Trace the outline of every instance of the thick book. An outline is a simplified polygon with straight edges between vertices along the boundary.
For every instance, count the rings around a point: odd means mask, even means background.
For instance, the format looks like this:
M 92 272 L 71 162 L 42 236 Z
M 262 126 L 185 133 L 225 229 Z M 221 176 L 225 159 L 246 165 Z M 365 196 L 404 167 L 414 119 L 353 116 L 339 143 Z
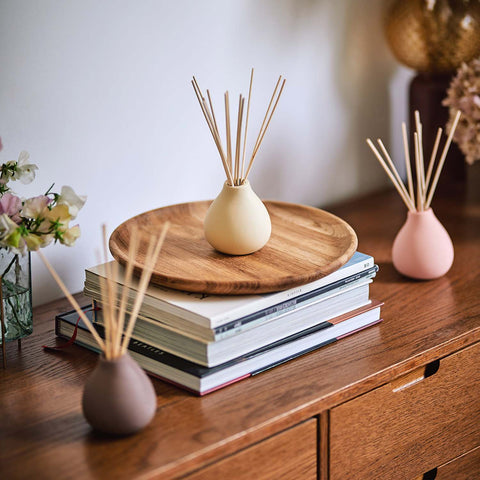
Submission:
M 212 367 L 226 362 L 249 352 L 273 343 L 283 338 L 308 329 L 312 327 L 323 328 L 331 326 L 329 320 L 340 315 L 365 305 L 369 303 L 369 284 L 372 279 L 362 279 L 351 284 L 349 288 L 335 290 L 328 296 L 303 308 L 284 312 L 284 314 L 264 322 L 255 328 L 251 328 L 220 340 L 207 342 L 181 332 L 162 327 L 160 323 L 140 317 L 137 320 L 132 337 L 173 354 L 202 365 Z M 102 323 L 101 312 L 97 312 L 96 319 Z
M 129 353 L 150 374 L 199 394 L 204 395 L 243 379 L 263 372 L 357 332 L 380 322 L 381 303 L 373 299 L 370 304 L 331 320 L 332 326 L 328 328 L 312 329 L 283 339 L 273 344 L 212 368 L 204 367 L 132 338 L 129 345 Z M 58 336 L 71 339 L 78 320 L 78 330 L 75 343 L 98 352 L 98 347 L 93 337 L 83 324 L 74 310 L 57 316 L 55 320 L 55 331 Z M 90 307 L 86 307 L 86 314 L 91 319 L 93 315 Z M 100 324 L 94 325 L 102 336 L 104 332 Z
M 139 317 L 147 322 L 152 322 L 162 328 L 196 339 L 207 342 L 216 341 L 227 338 L 281 317 L 291 312 L 302 309 L 324 300 L 340 292 L 352 289 L 363 280 L 372 279 L 376 274 L 378 268 L 375 264 L 373 267 L 329 284 L 290 300 L 240 318 L 236 320 L 212 329 L 204 327 L 178 316 L 165 312 L 158 312 L 152 317 L 145 316 L 141 308 Z M 92 295 L 95 302 L 100 303 L 98 295 Z
M 178 328 L 194 329 L 196 325 L 201 332 L 201 328 L 214 330 L 221 327 L 217 334 L 234 327 L 238 321 L 248 323 L 250 315 L 265 316 L 273 315 L 286 308 L 293 309 L 304 302 L 309 300 L 308 294 L 315 296 L 318 290 L 339 281 L 355 281 L 357 275 L 365 274 L 367 270 L 376 271 L 373 257 L 355 251 L 351 259 L 344 265 L 333 273 L 307 284 L 282 291 L 266 294 L 259 294 L 234 296 L 230 295 L 212 295 L 184 292 L 158 286 L 152 286 L 148 288 L 139 313 L 145 317 L 153 319 L 162 318 L 162 321 Z M 100 286 L 100 277 L 106 277 L 106 264 L 102 264 L 86 269 L 84 293 L 96 301 L 101 301 Z M 138 284 L 138 279 L 133 278 L 128 294 L 130 306 L 134 301 Z M 117 276 L 114 280 L 120 285 L 124 285 L 124 269 L 120 268 Z

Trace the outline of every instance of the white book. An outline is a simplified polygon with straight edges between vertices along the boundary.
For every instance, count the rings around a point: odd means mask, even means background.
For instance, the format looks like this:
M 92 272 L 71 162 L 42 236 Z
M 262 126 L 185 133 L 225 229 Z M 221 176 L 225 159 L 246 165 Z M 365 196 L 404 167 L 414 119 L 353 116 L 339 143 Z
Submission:
M 313 327 L 322 328 L 331 328 L 330 320 L 338 316 L 366 305 L 370 303 L 369 294 L 369 280 L 365 280 L 362 285 L 355 285 L 355 288 L 338 293 L 329 298 L 305 308 L 286 313 L 280 317 L 262 324 L 254 328 L 241 332 L 236 335 L 218 341 L 208 342 L 203 342 L 184 335 L 175 335 L 170 331 L 159 328 L 153 322 L 143 321 L 138 317 L 132 337 L 143 342 L 203 366 L 211 367 L 224 363 L 292 335 L 306 330 Z
M 286 305 L 295 305 L 297 300 L 304 295 L 350 277 L 355 281 L 355 275 L 375 267 L 373 257 L 356 251 L 351 259 L 339 269 L 332 273 L 315 281 L 279 292 L 237 296 L 200 294 L 180 291 L 160 286 L 150 286 L 147 290 L 140 312 L 142 316 L 155 319 L 165 313 L 172 314 L 185 320 L 205 328 L 213 329 L 256 313 L 269 310 L 274 307 L 282 308 Z M 99 277 L 106 277 L 106 265 L 102 264 L 86 269 L 85 294 L 101 302 L 99 282 Z M 132 302 L 135 297 L 138 286 L 138 279 L 133 279 L 128 301 Z M 124 285 L 124 269 L 119 268 L 117 277 L 113 279 L 119 284 Z

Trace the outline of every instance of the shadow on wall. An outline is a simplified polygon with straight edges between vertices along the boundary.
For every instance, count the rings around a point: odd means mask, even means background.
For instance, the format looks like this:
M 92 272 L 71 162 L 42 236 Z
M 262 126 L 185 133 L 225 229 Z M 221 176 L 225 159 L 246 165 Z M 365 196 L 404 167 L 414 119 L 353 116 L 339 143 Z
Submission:
M 309 88 L 311 104 L 301 115 L 305 114 L 309 136 L 315 138 L 304 138 L 310 148 L 302 153 L 309 155 L 309 161 L 295 160 L 295 166 L 309 171 L 303 173 L 302 181 L 304 190 L 312 193 L 305 194 L 306 201 L 327 203 L 381 187 L 387 183 L 385 175 L 373 157 L 365 142 L 366 137 L 381 138 L 389 145 L 391 115 L 389 85 L 397 66 L 385 42 L 383 28 L 383 17 L 387 3 L 383 0 L 370 0 L 367 6 L 362 2 L 347 0 L 329 1 L 323 0 L 270 0 L 251 7 L 258 9 L 257 25 L 269 30 L 274 24 L 278 40 L 286 54 L 313 60 L 308 72 L 311 84 L 305 83 Z M 295 146 L 285 144 L 289 133 L 284 131 L 278 138 L 281 144 L 270 149 L 268 157 L 264 159 L 255 176 L 275 172 L 275 189 L 267 192 L 271 198 L 292 186 L 292 177 L 296 172 L 281 172 L 271 167 L 278 163 L 278 154 L 287 166 L 289 161 L 285 157 L 296 150 Z M 305 55 L 305 51 L 308 47 L 312 52 Z M 299 137 L 290 141 L 300 142 Z M 311 43 L 306 45 L 305 39 L 309 39 Z
M 383 28 L 385 9 L 388 3 L 383 0 L 369 0 L 367 10 L 363 2 L 350 2 L 346 9 L 343 23 L 344 31 L 339 37 L 337 55 L 344 60 L 338 63 L 335 75 L 339 91 L 349 111 L 350 121 L 348 128 L 348 143 L 342 157 L 350 160 L 355 158 L 355 165 L 350 164 L 346 165 L 356 172 L 356 187 L 367 186 L 367 190 L 381 183 L 386 183 L 386 176 L 373 157 L 364 140 L 368 137 L 374 139 L 381 138 L 388 146 L 390 133 L 391 114 L 389 84 L 397 66 L 386 45 Z

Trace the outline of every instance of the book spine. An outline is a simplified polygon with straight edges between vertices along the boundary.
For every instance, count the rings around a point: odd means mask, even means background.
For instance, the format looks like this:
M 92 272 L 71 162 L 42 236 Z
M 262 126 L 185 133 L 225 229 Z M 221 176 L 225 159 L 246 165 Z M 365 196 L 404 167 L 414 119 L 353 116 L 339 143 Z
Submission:
M 289 312 L 311 305 L 349 288 L 356 282 L 366 279 L 372 278 L 378 270 L 378 266 L 375 266 L 365 271 L 354 274 L 345 278 L 316 289 L 294 298 L 277 304 L 231 322 L 224 324 L 213 329 L 214 341 L 220 340 L 234 335 L 265 322 L 284 315 Z
M 325 277 L 313 282 L 290 289 L 267 295 L 255 301 L 224 314 L 209 319 L 209 327 L 213 329 L 231 322 L 237 321 L 247 316 L 268 308 L 291 300 L 319 289 L 342 279 L 373 268 L 375 267 L 373 257 L 368 257 L 361 261 L 356 263 L 342 268 Z

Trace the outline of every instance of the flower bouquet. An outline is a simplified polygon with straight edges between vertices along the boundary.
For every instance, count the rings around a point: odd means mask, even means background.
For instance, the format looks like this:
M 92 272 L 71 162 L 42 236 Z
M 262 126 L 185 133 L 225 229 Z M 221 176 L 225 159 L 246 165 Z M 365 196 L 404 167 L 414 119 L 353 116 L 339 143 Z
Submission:
M 39 169 L 35 164 L 29 163 L 29 154 L 22 150 L 17 161 L 9 161 L 0 165 L 0 272 L 1 286 L 0 293 L 1 315 L 1 340 L 5 364 L 5 342 L 22 338 L 32 333 L 32 307 L 30 261 L 30 252 L 46 246 L 54 241 L 71 247 L 80 235 L 79 225 L 70 226 L 70 222 L 74 219 L 86 201 L 86 197 L 77 195 L 71 187 L 63 185 L 60 194 L 52 192 L 53 185 L 42 195 L 26 198 L 22 198 L 14 193 L 10 186 L 12 182 L 19 181 L 23 184 L 30 184 L 35 178 L 35 171 Z M 0 139 L 0 151 L 2 146 Z

